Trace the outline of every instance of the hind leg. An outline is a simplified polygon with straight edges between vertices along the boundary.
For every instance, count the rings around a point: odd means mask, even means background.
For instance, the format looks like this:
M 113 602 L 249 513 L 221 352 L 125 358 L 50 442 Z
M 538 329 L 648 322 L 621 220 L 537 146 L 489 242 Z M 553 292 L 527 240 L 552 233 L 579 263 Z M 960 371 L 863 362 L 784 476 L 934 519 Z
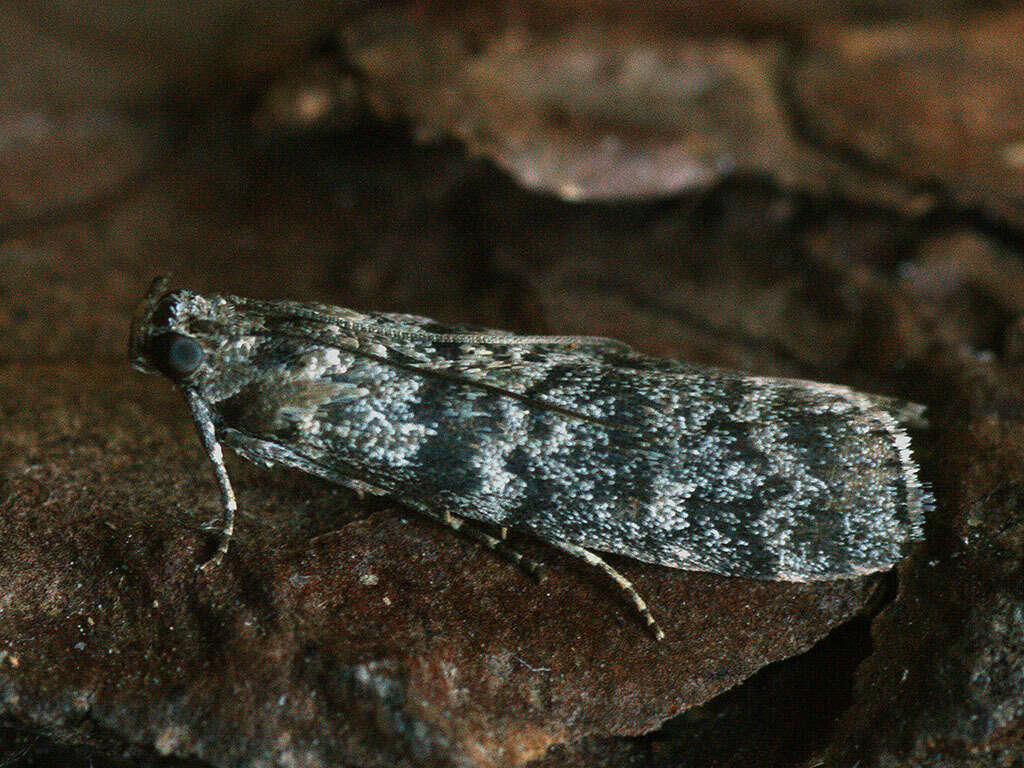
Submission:
M 620 589 L 632 603 L 657 640 L 664 640 L 665 634 L 653 617 L 646 603 L 628 579 L 595 554 L 583 548 L 565 541 L 553 540 L 547 540 L 549 544 L 582 560 L 589 565 L 599 569 L 616 583 Z
M 504 535 L 499 539 L 475 528 L 467 526 L 465 519 L 457 516 L 446 510 L 439 513 L 431 510 L 419 510 L 427 516 L 481 544 L 497 554 L 514 563 L 532 577 L 540 578 L 540 567 L 537 562 L 514 549 L 507 544 Z

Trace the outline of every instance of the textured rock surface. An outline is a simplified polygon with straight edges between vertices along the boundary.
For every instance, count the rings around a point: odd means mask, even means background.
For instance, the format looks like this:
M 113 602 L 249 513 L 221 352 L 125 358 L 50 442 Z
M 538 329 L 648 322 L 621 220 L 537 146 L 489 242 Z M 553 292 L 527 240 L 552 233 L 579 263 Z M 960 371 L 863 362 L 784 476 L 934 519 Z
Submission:
M 322 50 L 258 85 L 215 74 L 266 72 L 247 40 L 277 40 L 279 62 L 300 24 L 282 23 L 279 37 L 241 36 L 214 56 L 209 19 L 175 50 L 196 78 L 165 98 L 187 110 L 158 109 L 151 97 L 167 88 L 167 57 L 133 70 L 124 63 L 136 44 L 111 45 L 108 4 L 75 28 L 43 24 L 28 6 L 0 11 L 9 44 L 0 80 L 0 465 L 0 765 L 343 765 L 744 766 L 1013 766 L 1024 752 L 1024 593 L 1023 438 L 1024 282 L 1019 180 L 1012 170 L 1016 47 L 1003 44 L 1018 16 L 939 2 L 866 15 L 858 4 L 748 3 L 666 16 L 653 38 L 705 57 L 671 59 L 660 46 L 646 62 L 696 63 L 696 70 L 730 72 L 768 113 L 741 99 L 715 102 L 713 129 L 698 142 L 716 187 L 650 203 L 572 205 L 525 191 L 453 143 L 416 144 L 412 132 L 362 115 L 353 84 L 372 99 L 376 87 Z M 213 481 L 179 397 L 161 380 L 132 373 L 123 359 L 128 317 L 151 276 L 170 270 L 188 288 L 406 311 L 524 331 L 601 333 L 625 339 L 650 352 L 763 373 L 821 378 L 926 402 L 933 426 L 915 442 L 939 502 L 922 549 L 888 579 L 813 588 L 737 581 L 616 562 L 650 599 L 670 638 L 656 645 L 603 580 L 528 539 L 518 543 L 548 565 L 541 585 L 472 544 L 386 501 L 366 500 L 290 471 L 263 471 L 230 459 L 243 511 L 236 544 L 223 568 L 208 579 L 194 574 L 216 539 L 200 526 L 219 512 Z M 581 51 L 572 14 L 536 2 L 518 11 L 529 58 L 493 59 L 508 30 L 486 15 L 453 46 L 455 82 L 515 73 L 524 60 L 537 71 Z M 617 34 L 587 38 L 588 56 L 628 62 L 631 36 L 653 22 L 633 7 L 609 2 L 591 20 L 617 14 Z M 544 157 L 601 157 L 563 140 L 593 131 L 555 130 L 527 113 L 532 151 Z M 638 105 L 653 81 L 621 79 L 622 66 L 604 69 L 606 101 Z M 643 154 L 663 141 L 667 118 L 632 157 L 660 157 L 648 178 L 670 178 L 677 155 Z M 716 157 L 762 157 L 760 180 L 731 176 Z M 917 215 L 914 194 L 931 186 L 942 204 L 931 216 Z M 168 29 L 152 18 L 122 32 L 129 42 Z M 959 59 L 951 53 L 953 18 L 967 41 Z M 838 189 L 886 206 L 856 204 L 822 192 Z M 583 102 L 591 89 L 565 76 Z M 358 14 L 342 37 L 368 24 Z
M 770 82 L 781 52 L 770 46 L 747 47 L 732 41 L 671 40 L 645 37 L 627 28 L 625 32 L 584 22 L 548 37 L 512 25 L 482 40 L 469 39 L 452 23 L 433 28 L 422 13 L 383 13 L 346 29 L 344 43 L 355 64 L 366 75 L 380 104 L 415 118 L 423 134 L 453 134 L 512 174 L 524 186 L 550 192 L 566 199 L 614 199 L 657 196 L 705 186 L 733 170 L 774 165 L 789 170 L 791 146 Z
M 0 47 L 0 229 L 29 218 L 38 218 L 109 194 L 154 165 L 165 143 L 154 119 L 125 110 L 126 102 L 138 94 L 155 90 L 159 86 L 151 70 L 141 67 L 125 70 L 125 59 L 103 49 L 84 48 L 51 33 L 7 7 L 0 8 L 0 26 L 3 30 L 4 45 Z
M 981 208 L 1020 227 L 1024 222 L 1024 137 L 1020 119 L 1024 106 L 1024 51 L 1018 43 L 1024 33 L 1024 13 L 1018 12 L 980 18 L 967 27 L 945 21 L 920 25 L 904 24 L 842 30 L 812 44 L 792 75 L 795 105 L 810 132 L 828 145 L 854 153 L 860 162 L 880 167 L 914 184 L 931 184 L 949 194 L 960 206 Z
M 899 184 L 840 162 L 804 143 L 788 113 L 783 81 L 788 61 L 786 38 L 746 39 L 690 34 L 702 22 L 665 24 L 643 14 L 625 18 L 611 6 L 570 19 L 542 6 L 515 15 L 473 4 L 453 15 L 427 4 L 387 9 L 344 25 L 341 42 L 362 77 L 371 103 L 380 114 L 411 119 L 421 140 L 454 135 L 473 153 L 487 157 L 524 186 L 571 201 L 649 199 L 707 187 L 733 173 L 768 174 L 784 185 L 851 193 L 912 209 L 921 202 Z
M 700 16 L 675 7 L 659 16 L 630 9 L 630 3 L 602 3 L 575 17 L 538 2 L 514 9 L 468 2 L 453 12 L 431 3 L 401 4 L 357 19 L 342 29 L 343 46 L 363 77 L 373 106 L 379 113 L 411 119 L 420 137 L 453 136 L 506 171 L 522 185 L 570 200 L 615 200 L 657 197 L 708 186 L 733 173 L 765 175 L 784 186 L 882 203 L 912 214 L 943 205 L 947 198 L 1021 225 L 1024 155 L 1019 116 L 1024 108 L 1024 62 L 1019 45 L 1024 17 L 1018 12 L 975 14 L 966 29 L 960 21 L 966 8 L 918 8 L 918 17 L 909 19 L 909 8 L 834 4 L 780 24 L 795 8 L 779 3 L 773 24 L 756 4 L 736 4 Z

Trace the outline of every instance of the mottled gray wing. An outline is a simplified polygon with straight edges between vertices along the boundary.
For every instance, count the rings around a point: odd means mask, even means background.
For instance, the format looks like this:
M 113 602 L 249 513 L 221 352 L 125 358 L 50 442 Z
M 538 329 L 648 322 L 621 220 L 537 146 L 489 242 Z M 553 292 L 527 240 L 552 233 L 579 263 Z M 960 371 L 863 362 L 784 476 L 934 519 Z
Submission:
M 277 357 L 300 361 L 329 347 L 340 351 L 336 366 L 319 367 L 318 380 L 289 407 L 252 421 L 224 407 L 235 428 L 255 439 L 290 447 L 294 465 L 333 479 L 346 475 L 412 503 L 662 565 L 747 576 L 807 580 L 858 574 L 889 567 L 919 533 L 928 494 L 917 480 L 907 436 L 889 401 L 836 386 L 747 376 L 647 358 L 618 343 L 605 340 L 529 337 L 451 327 L 409 316 L 323 313 L 303 314 L 289 336 L 286 318 L 276 317 L 275 334 L 295 346 Z M 238 402 L 249 408 L 259 399 L 245 392 Z

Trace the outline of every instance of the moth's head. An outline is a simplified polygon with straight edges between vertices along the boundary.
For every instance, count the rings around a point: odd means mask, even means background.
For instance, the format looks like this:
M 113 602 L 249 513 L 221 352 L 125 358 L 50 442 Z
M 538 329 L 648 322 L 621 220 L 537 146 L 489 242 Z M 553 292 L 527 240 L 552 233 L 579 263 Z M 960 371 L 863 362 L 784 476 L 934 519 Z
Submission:
M 202 341 L 186 327 L 185 303 L 193 296 L 185 291 L 167 292 L 168 277 L 162 275 L 152 283 L 132 322 L 129 343 L 129 359 L 135 369 L 149 373 L 160 373 L 177 382 L 190 376 L 202 363 L 206 353 Z
M 245 362 L 243 353 L 249 345 L 237 343 L 250 325 L 244 312 L 240 311 L 237 300 L 230 297 L 206 297 L 184 290 L 167 291 L 168 278 L 162 277 L 153 282 L 132 323 L 129 342 L 129 359 L 134 368 L 143 372 L 163 374 L 179 387 L 210 395 L 220 394 L 225 387 L 223 379 Z

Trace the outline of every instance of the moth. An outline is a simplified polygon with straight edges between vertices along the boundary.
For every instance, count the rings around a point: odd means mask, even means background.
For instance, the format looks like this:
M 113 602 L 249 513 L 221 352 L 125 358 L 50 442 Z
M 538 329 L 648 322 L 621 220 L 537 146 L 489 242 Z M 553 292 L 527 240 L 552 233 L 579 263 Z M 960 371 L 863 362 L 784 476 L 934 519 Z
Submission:
M 227 553 L 237 508 L 221 445 L 256 463 L 294 468 L 365 493 L 387 495 L 526 564 L 503 540 L 508 529 L 524 531 L 600 569 L 617 583 L 658 638 L 665 636 L 631 583 L 596 553 L 612 553 L 661 566 L 768 580 L 807 581 L 848 578 L 890 568 L 921 535 L 924 515 L 933 502 L 912 454 L 907 426 L 921 422 L 922 406 L 827 383 L 755 376 L 646 356 L 617 341 L 597 337 L 533 336 L 454 326 L 411 315 L 353 310 L 316 304 L 201 295 L 184 290 L 167 292 L 166 278 L 155 281 L 131 326 L 130 358 L 136 369 L 166 375 L 183 393 L 218 480 L 224 513 L 219 548 L 203 569 L 215 567 Z M 491 534 L 465 521 L 490 524 Z

